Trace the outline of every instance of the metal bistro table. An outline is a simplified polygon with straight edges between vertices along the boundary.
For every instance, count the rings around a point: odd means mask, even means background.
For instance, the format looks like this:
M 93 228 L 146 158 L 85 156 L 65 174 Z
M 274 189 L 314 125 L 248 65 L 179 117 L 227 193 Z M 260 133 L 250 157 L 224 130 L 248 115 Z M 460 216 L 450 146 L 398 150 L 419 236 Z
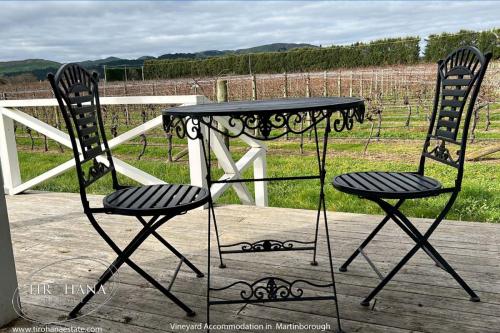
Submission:
M 165 130 L 174 132 L 179 138 L 201 139 L 207 172 L 206 179 L 208 188 L 217 183 L 223 183 L 319 179 L 319 197 L 314 240 L 303 241 L 295 240 L 279 240 L 267 239 L 254 242 L 243 241 L 238 243 L 223 245 L 220 242 L 212 198 L 209 199 L 208 210 L 207 323 L 210 323 L 209 312 L 210 306 L 220 304 L 257 303 L 288 301 L 329 300 L 335 301 L 338 330 L 341 331 L 341 327 L 335 283 L 324 193 L 325 175 L 325 163 L 328 137 L 332 129 L 337 132 L 352 129 L 355 120 L 362 122 L 364 118 L 364 102 L 361 98 L 341 97 L 286 99 L 205 104 L 201 105 L 173 107 L 162 111 Z M 297 176 L 265 178 L 213 180 L 211 174 L 211 130 L 233 138 L 244 135 L 260 140 L 273 140 L 290 133 L 300 134 L 312 130 L 314 135 L 318 168 L 318 174 Z M 301 279 L 290 281 L 274 276 L 264 277 L 253 282 L 239 281 L 217 288 L 212 287 L 210 283 L 210 233 L 212 221 L 215 229 L 221 268 L 225 267 L 222 254 L 286 251 L 313 251 L 312 266 L 317 265 L 316 254 L 319 222 L 322 214 L 324 219 L 329 262 L 331 274 L 331 284 L 318 284 Z M 239 296 L 235 299 L 211 300 L 211 293 L 231 290 Z M 224 117 L 230 126 L 228 133 L 220 129 L 214 121 L 214 117 Z M 315 288 L 326 288 L 332 291 L 332 295 L 307 295 Z M 324 132 L 321 145 L 318 129 L 319 124 L 324 124 Z M 304 120 L 308 120 L 305 126 L 299 126 Z

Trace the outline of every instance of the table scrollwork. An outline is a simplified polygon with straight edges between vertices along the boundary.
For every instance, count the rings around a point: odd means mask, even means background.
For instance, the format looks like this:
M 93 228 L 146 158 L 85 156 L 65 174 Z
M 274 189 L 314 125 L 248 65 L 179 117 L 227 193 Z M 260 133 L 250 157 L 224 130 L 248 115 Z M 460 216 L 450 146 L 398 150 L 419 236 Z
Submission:
M 255 114 L 237 113 L 225 116 L 228 124 L 231 128 L 231 133 L 224 132 L 213 122 L 213 116 L 203 116 L 197 117 L 194 115 L 187 116 L 169 115 L 163 115 L 164 130 L 168 132 L 172 132 L 180 138 L 199 139 L 202 134 L 199 127 L 200 124 L 206 125 L 215 131 L 230 137 L 235 138 L 244 135 L 251 137 L 258 140 L 273 140 L 288 134 L 300 134 L 305 133 L 324 120 L 329 121 L 333 123 L 333 128 L 336 132 L 340 132 L 346 129 L 351 130 L 354 124 L 354 120 L 362 123 L 364 119 L 364 104 L 359 106 L 343 109 L 329 109 L 289 113 L 284 112 Z M 307 119 L 308 121 L 305 126 L 298 126 Z M 191 126 L 187 126 L 190 120 L 192 122 Z M 335 113 L 339 116 L 334 118 Z M 279 129 L 283 131 L 274 131 Z

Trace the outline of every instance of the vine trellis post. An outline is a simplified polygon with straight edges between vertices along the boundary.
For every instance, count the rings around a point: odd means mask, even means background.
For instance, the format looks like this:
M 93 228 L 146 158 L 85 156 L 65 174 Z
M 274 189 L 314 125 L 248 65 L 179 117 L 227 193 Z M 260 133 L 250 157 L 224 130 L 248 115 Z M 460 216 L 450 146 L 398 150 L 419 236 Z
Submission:
M 361 96 L 365 95 L 363 93 L 363 83 L 364 79 L 363 76 L 363 72 L 361 72 L 360 75 L 360 96 Z
M 384 69 L 382 69 L 381 72 L 381 78 L 380 87 L 380 91 L 382 94 L 383 96 L 384 94 Z
M 338 90 L 338 96 L 342 96 L 342 71 L 339 70 L 337 82 Z
M 217 90 L 216 94 L 217 102 L 220 103 L 224 102 L 228 102 L 228 80 L 218 79 L 216 85 L 216 90 Z M 224 136 L 224 143 L 227 149 L 229 150 L 229 144 L 230 144 L 228 136 Z M 218 123 L 218 127 L 223 133 L 227 133 L 227 131 L 222 124 Z
M 284 75 L 283 90 L 283 98 L 288 98 L 289 93 L 288 90 L 288 76 L 286 70 L 283 75 Z M 283 130 L 285 133 L 286 131 L 285 138 L 287 140 L 289 140 L 289 134 L 285 127 Z
M 354 75 L 352 71 L 351 71 L 350 75 L 349 88 L 349 97 L 352 97 L 353 95 L 353 75 Z
M 324 97 L 328 97 L 328 85 L 327 76 L 327 72 L 325 69 L 323 79 L 324 79 L 323 82 L 323 95 Z
M 252 75 L 252 100 L 257 100 L 257 87 L 256 76 L 254 75 Z

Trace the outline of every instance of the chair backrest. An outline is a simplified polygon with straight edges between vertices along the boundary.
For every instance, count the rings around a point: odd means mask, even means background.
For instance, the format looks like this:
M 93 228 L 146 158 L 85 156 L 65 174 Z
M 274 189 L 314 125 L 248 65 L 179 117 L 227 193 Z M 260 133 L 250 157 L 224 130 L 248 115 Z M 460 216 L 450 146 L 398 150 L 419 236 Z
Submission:
M 459 48 L 447 56 L 447 58 L 438 62 L 438 68 L 435 97 L 430 123 L 420 162 L 419 173 L 423 175 L 426 157 L 458 169 L 456 183 L 456 187 L 460 188 L 463 175 L 463 169 L 469 126 L 474 107 L 487 67 L 492 55 L 488 53 L 484 55 L 475 47 L 469 46 Z
M 91 74 L 79 65 L 70 63 L 61 66 L 56 74 L 48 73 L 48 79 L 52 87 L 57 100 L 69 134 L 76 163 L 76 167 L 82 201 L 85 209 L 89 208 L 85 188 L 111 171 L 114 189 L 118 188 L 116 173 L 107 140 L 101 114 L 98 89 L 98 76 L 95 72 Z

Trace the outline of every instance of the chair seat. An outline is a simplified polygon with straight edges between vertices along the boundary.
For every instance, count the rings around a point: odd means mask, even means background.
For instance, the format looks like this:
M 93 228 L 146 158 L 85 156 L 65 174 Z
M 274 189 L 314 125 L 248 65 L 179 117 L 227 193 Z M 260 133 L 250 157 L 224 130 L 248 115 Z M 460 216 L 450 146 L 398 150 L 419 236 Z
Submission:
M 208 191 L 202 188 L 190 185 L 168 184 L 163 184 L 159 185 L 152 185 L 137 187 L 131 187 L 119 190 L 107 196 L 103 200 L 104 208 L 109 209 L 110 213 L 139 216 L 149 216 L 173 214 L 177 214 L 203 205 L 208 202 Z
M 441 183 L 434 179 L 414 173 L 406 172 L 354 172 L 340 175 L 335 177 L 332 183 L 335 188 L 343 192 L 358 195 L 362 197 L 372 197 L 392 199 L 410 198 L 420 198 L 439 194 L 442 187 Z

